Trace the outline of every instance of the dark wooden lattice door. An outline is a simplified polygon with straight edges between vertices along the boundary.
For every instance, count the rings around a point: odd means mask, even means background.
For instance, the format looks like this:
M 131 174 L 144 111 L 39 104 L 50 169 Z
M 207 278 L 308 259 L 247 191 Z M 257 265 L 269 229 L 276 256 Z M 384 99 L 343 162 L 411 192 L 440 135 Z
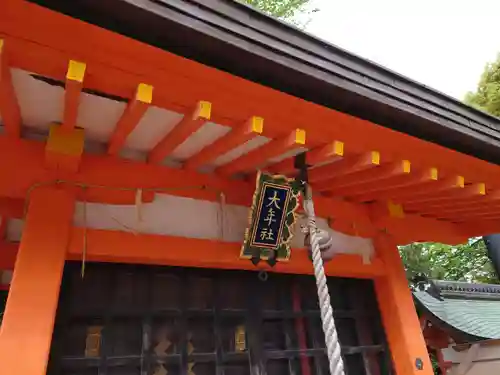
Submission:
M 108 264 L 87 264 L 84 279 L 80 275 L 80 264 L 69 263 L 65 270 L 48 371 L 48 375 L 323 375 L 329 374 L 313 277 L 270 274 L 267 281 L 260 281 L 256 272 L 232 271 Z M 329 282 L 333 306 L 348 375 L 381 375 L 392 374 L 390 362 L 372 283 L 368 280 L 331 278 Z

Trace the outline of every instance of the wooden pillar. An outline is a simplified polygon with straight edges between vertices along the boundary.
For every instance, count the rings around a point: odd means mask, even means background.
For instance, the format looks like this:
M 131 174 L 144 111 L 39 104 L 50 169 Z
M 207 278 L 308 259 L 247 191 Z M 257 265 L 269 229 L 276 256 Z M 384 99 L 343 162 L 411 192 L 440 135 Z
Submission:
M 74 198 L 72 193 L 52 187 L 40 187 L 32 191 L 25 225 L 16 261 L 5 312 L 0 332 L 0 374 L 46 375 L 46 371 L 63 269 L 74 209 Z
M 405 272 L 396 244 L 392 243 L 390 236 L 383 233 L 375 241 L 377 255 L 384 263 L 386 274 L 375 279 L 376 292 L 383 323 L 388 341 L 396 374 L 401 375 L 432 375 L 433 371 L 420 324 L 406 277 Z

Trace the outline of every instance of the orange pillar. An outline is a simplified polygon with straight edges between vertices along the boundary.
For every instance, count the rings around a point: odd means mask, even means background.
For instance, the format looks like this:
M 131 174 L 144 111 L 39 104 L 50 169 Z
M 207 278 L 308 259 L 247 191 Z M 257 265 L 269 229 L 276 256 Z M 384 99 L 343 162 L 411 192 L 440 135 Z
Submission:
M 404 269 L 396 244 L 393 243 L 388 235 L 382 234 L 375 241 L 377 254 L 384 263 L 386 274 L 375 279 L 375 283 L 378 301 L 383 323 L 388 341 L 396 374 L 401 375 L 432 375 L 433 371 L 411 293 L 409 288 Z
M 0 332 L 0 374 L 45 375 L 51 342 L 54 320 L 56 312 L 63 269 L 74 209 L 74 198 L 72 193 L 52 187 L 48 188 L 42 187 L 32 191 L 26 221 L 16 261 L 10 290 Z

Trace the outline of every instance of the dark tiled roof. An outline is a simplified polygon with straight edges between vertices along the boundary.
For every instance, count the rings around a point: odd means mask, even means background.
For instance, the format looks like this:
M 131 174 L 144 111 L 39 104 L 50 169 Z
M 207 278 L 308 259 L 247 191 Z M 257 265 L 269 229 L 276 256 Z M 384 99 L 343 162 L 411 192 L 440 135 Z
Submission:
M 480 298 L 484 297 L 489 298 L 495 298 L 500 300 L 500 285 L 494 284 L 482 284 L 462 282 L 452 281 L 440 281 L 434 281 L 434 283 L 439 289 L 442 295 L 454 296 L 458 297 L 463 296 L 463 298 L 474 297 Z
M 436 323 L 445 329 L 451 329 L 465 336 L 483 339 L 500 339 L 500 285 L 478 284 L 460 282 L 438 281 L 433 281 L 434 284 L 440 291 L 442 299 L 437 298 L 426 291 L 414 291 L 413 293 L 418 307 L 426 311 Z

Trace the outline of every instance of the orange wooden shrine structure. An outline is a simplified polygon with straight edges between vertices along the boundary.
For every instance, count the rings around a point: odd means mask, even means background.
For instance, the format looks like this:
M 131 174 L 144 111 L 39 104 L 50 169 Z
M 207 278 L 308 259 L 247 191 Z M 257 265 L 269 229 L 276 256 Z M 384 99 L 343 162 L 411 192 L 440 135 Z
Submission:
M 396 245 L 414 241 L 463 242 L 471 237 L 498 231 L 495 220 L 500 216 L 500 168 L 496 165 L 278 91 L 22 0 L 5 0 L 0 3 L 0 110 L 3 133 L 0 137 L 0 207 L 2 238 L 0 245 L 0 268 L 14 271 L 0 335 L 0 374 L 45 375 L 64 262 L 70 260 L 137 263 L 235 269 L 255 269 L 249 261 L 238 258 L 241 242 L 143 232 L 137 233 L 74 223 L 75 208 L 79 202 L 135 207 L 139 191 L 142 204 L 152 202 L 161 194 L 219 203 L 222 195 L 227 205 L 249 206 L 252 198 L 255 172 L 258 168 L 293 175 L 293 155 L 307 149 L 318 217 L 327 218 L 333 230 L 374 240 L 376 253 L 370 264 L 364 264 L 358 255 L 341 254 L 326 266 L 328 275 L 374 279 L 396 373 L 405 375 L 433 373 Z M 83 96 L 93 91 L 128 100 L 107 124 L 81 121 L 84 108 Z M 35 117 L 51 105 L 42 95 L 33 99 L 34 90 L 22 86 L 23 73 L 62 83 L 57 120 Z M 290 261 L 276 265 L 272 272 L 312 274 L 312 269 L 304 249 L 293 249 Z M 226 129 L 216 136 L 204 137 L 204 144 L 180 156 L 175 153 L 208 123 Z M 168 111 L 171 128 L 158 131 L 166 117 L 149 118 L 149 126 L 144 125 L 143 119 L 151 108 Z M 20 242 L 9 241 L 5 234 L 11 221 L 24 222 Z M 141 151 L 145 158 L 124 157 L 123 148 Z M 424 370 L 415 368 L 415 358 L 424 358 Z M 89 148 L 94 137 L 102 147 L 98 151 Z M 164 161 L 173 155 L 179 164 L 172 165 Z

